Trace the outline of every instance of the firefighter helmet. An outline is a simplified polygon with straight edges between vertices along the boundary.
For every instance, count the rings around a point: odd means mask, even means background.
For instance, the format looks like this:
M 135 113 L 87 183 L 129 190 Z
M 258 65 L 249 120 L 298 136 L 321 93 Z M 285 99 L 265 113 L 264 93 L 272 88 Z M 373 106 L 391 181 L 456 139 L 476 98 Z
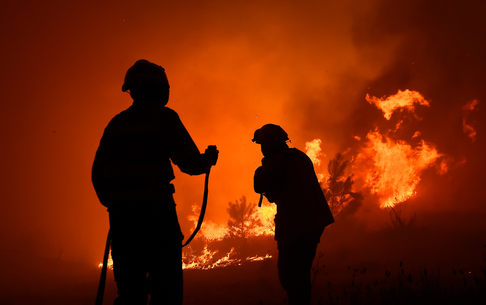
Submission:
M 271 145 L 279 143 L 284 143 L 289 140 L 288 135 L 279 125 L 271 124 L 267 124 L 255 131 L 252 141 L 258 144 L 262 144 Z
M 135 87 L 144 86 L 158 87 L 162 89 L 167 89 L 170 87 L 168 81 L 166 73 L 164 68 L 160 66 L 143 59 L 136 62 L 133 66 L 129 68 L 126 74 L 122 88 L 122 91 L 125 92 Z

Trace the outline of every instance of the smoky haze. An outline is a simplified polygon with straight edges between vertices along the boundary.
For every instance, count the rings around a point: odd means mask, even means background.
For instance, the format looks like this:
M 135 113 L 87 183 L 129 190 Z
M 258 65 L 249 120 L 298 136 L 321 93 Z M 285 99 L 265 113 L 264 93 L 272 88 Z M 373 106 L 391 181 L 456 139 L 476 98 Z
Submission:
M 251 142 L 254 130 L 268 123 L 279 124 L 286 130 L 294 146 L 303 150 L 307 141 L 320 138 L 324 155 L 318 171 L 326 174 L 327 163 L 338 152 L 348 151 L 350 158 L 358 153 L 367 133 L 377 127 L 383 132 L 394 127 L 400 118 L 396 115 L 386 122 L 380 110 L 366 102 L 365 96 L 389 96 L 406 89 L 418 91 L 430 102 L 430 107 L 417 107 L 421 120 L 411 120 L 406 130 L 394 137 L 409 140 L 417 129 L 425 140 L 435 144 L 439 152 L 451 159 L 452 168 L 441 176 L 432 167 L 425 172 L 417 189 L 417 199 L 408 204 L 408 212 L 429 212 L 451 210 L 485 212 L 480 190 L 484 166 L 484 113 L 486 72 L 486 27 L 483 20 L 486 4 L 480 1 L 190 1 L 165 3 L 157 1 L 89 1 L 9 2 L 1 14 L 0 25 L 7 30 L 2 42 L 1 57 L 3 100 L 0 124 L 2 175 L 2 202 L 0 214 L 1 249 L 30 252 L 37 255 L 96 264 L 101 258 L 108 225 L 107 211 L 98 202 L 90 180 L 91 164 L 104 129 L 111 118 L 131 105 L 130 95 L 120 92 L 126 70 L 137 60 L 143 58 L 161 65 L 166 69 L 171 87 L 170 107 L 177 111 L 201 151 L 211 144 L 219 146 L 220 158 L 211 175 L 207 220 L 225 223 L 227 203 L 246 195 L 251 203 L 259 199 L 253 191 L 253 172 L 261 164 L 259 146 Z M 177 210 L 185 236 L 189 236 L 192 225 L 187 219 L 193 204 L 201 204 L 204 177 L 189 177 L 177 171 L 175 181 Z M 372 228 L 387 220 L 388 214 L 379 209 L 376 197 L 368 196 L 356 215 L 362 223 L 373 223 Z M 478 134 L 473 142 L 463 130 L 464 104 L 475 99 L 479 101 L 477 108 L 469 113 L 467 120 Z

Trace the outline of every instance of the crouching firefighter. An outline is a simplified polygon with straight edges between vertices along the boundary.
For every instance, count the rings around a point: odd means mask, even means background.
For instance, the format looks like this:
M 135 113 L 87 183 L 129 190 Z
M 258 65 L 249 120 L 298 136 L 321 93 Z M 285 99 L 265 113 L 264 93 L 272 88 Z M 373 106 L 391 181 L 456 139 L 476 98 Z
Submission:
M 205 153 L 201 154 L 176 112 L 166 106 L 169 98 L 169 84 L 164 68 L 146 60 L 139 60 L 127 71 L 121 91 L 130 93 L 133 103 L 129 108 L 115 116 L 108 124 L 101 139 L 92 168 L 92 181 L 100 202 L 108 208 L 114 275 L 118 292 L 114 305 L 139 304 L 146 305 L 150 294 L 150 304 L 182 304 L 183 287 L 182 266 L 182 243 L 183 237 L 176 213 L 176 205 L 173 198 L 174 187 L 170 182 L 175 178 L 171 162 L 178 166 L 182 172 L 192 175 L 208 173 L 211 166 L 216 164 L 218 152 L 214 146 L 208 148 Z
M 264 156 L 262 160 L 262 166 L 258 167 L 254 175 L 254 191 L 263 195 L 271 202 L 277 203 L 277 213 L 275 217 L 275 237 L 278 247 L 278 269 L 280 282 L 287 294 L 290 305 L 309 305 L 311 298 L 311 269 L 313 260 L 316 254 L 317 247 L 325 227 L 334 222 L 333 216 L 330 210 L 318 181 L 312 162 L 306 154 L 295 148 L 291 148 L 287 145 L 288 135 L 279 125 L 268 124 L 255 131 L 253 141 L 261 145 L 261 150 Z

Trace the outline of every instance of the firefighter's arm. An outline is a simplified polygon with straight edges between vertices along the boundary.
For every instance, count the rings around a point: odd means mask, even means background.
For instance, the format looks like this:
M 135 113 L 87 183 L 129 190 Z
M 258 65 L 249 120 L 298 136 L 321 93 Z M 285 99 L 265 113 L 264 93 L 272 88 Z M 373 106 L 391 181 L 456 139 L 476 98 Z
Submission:
M 283 155 L 277 155 L 270 158 L 264 158 L 262 161 L 262 166 L 258 167 L 254 175 L 254 189 L 256 193 L 266 193 L 274 191 L 281 185 L 283 177 L 284 172 L 283 159 Z
M 169 156 L 173 163 L 178 166 L 181 171 L 190 175 L 199 175 L 208 172 L 211 166 L 216 164 L 218 157 L 218 152 L 216 148 L 206 149 L 206 153 L 202 154 L 201 153 L 175 111 L 168 109 L 168 117 L 167 124 L 169 131 L 167 139 L 171 146 L 169 149 Z
M 216 164 L 218 157 L 218 151 L 215 152 L 206 150 L 205 154 L 200 154 L 198 150 L 191 153 L 180 159 L 176 158 L 174 161 L 174 157 L 172 160 L 180 169 L 183 172 L 190 175 L 199 175 L 208 172 L 210 167 Z
M 265 169 L 262 167 L 264 166 L 261 166 L 256 169 L 254 176 L 254 189 L 256 193 L 258 193 L 262 194 L 266 192 L 267 188 L 265 176 Z

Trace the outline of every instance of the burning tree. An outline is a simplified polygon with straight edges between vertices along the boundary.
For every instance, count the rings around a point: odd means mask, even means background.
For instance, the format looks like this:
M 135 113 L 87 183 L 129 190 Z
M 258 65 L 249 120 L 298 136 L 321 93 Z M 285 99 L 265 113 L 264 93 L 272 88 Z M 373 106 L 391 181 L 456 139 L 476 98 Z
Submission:
M 233 203 L 229 201 L 229 208 L 226 208 L 230 218 L 227 223 L 228 227 L 228 233 L 230 237 L 243 238 L 247 238 L 253 230 L 257 227 L 262 226 L 261 221 L 255 216 L 256 210 L 256 204 L 252 203 L 247 203 L 246 196 L 242 196 L 241 200 L 237 200 Z
M 247 202 L 246 196 L 242 196 L 241 200 L 237 200 L 233 203 L 230 201 L 227 210 L 229 217 L 227 224 L 229 237 L 235 240 L 239 246 L 238 252 L 243 255 L 247 250 L 248 237 L 253 236 L 256 228 L 262 226 L 262 224 L 256 213 L 256 204 Z
M 327 182 L 328 188 L 323 188 L 327 200 L 331 211 L 335 216 L 345 209 L 348 213 L 347 214 L 354 213 L 361 204 L 364 197 L 362 192 L 353 192 L 352 190 L 354 182 L 353 178 L 354 174 L 346 177 L 345 171 L 350 161 L 345 159 L 342 153 L 337 153 L 336 157 L 329 162 L 328 167 L 329 177 L 328 175 Z

